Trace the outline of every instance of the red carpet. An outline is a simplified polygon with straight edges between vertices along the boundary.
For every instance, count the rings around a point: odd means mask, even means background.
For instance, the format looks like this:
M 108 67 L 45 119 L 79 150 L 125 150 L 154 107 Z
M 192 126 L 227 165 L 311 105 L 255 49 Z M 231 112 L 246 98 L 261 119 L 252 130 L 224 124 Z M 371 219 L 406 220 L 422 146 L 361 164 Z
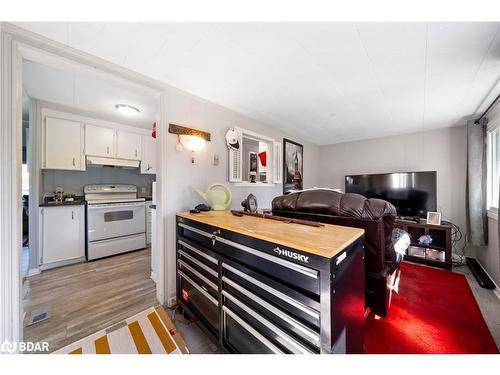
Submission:
M 437 354 L 500 353 L 486 325 L 475 299 L 464 275 L 414 264 L 404 263 L 401 266 L 401 275 L 398 294 L 393 293 L 392 303 L 387 318 L 376 318 L 373 314 L 368 317 L 365 323 L 365 351 L 369 354 L 411 354 L 432 353 Z

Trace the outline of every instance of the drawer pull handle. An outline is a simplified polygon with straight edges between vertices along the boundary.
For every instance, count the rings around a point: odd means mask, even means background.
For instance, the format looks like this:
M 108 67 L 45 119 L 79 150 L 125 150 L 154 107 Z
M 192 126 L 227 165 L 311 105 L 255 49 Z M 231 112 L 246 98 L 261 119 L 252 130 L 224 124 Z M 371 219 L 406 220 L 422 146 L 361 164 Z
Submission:
M 217 265 L 218 263 L 217 259 L 214 258 L 206 254 L 192 246 L 181 240 L 178 240 L 178 243 L 184 247 L 192 251 L 208 260 L 213 263 Z
M 179 263 L 181 267 L 183 267 L 187 269 L 212 288 L 217 291 L 218 291 L 218 286 L 214 283 L 208 279 L 196 270 L 181 260 L 178 260 L 178 264 Z
M 218 273 L 214 270 L 208 266 L 199 261 L 195 258 L 193 257 L 181 250 L 178 251 L 181 256 L 191 261 L 191 262 L 195 264 L 199 267 L 205 270 L 205 271 L 218 278 Z
M 283 331 L 275 325 L 268 320 L 263 317 L 252 309 L 236 298 L 227 292 L 223 290 L 223 296 L 231 301 L 236 305 L 262 324 L 275 333 L 279 337 L 286 341 L 290 346 L 294 348 L 293 352 L 300 353 L 312 353 L 312 351 L 308 349 L 289 336 Z
M 251 334 L 275 353 L 282 354 L 284 353 L 268 340 L 252 327 L 242 319 L 235 313 L 225 306 L 223 306 L 224 315 L 225 314 L 229 316 L 233 319 L 247 331 Z
M 210 301 L 214 304 L 214 305 L 219 306 L 219 304 L 217 300 L 189 277 L 181 271 L 179 271 L 179 275 L 186 280 L 201 293 Z
M 319 334 L 306 327 L 295 319 L 267 302 L 253 293 L 224 276 L 223 276 L 222 280 L 233 288 L 269 311 L 294 327 L 305 335 L 319 348 L 320 344 L 320 339 Z
M 283 293 L 252 277 L 238 270 L 233 267 L 223 263 L 222 267 L 226 269 L 244 279 L 250 282 L 256 286 L 279 298 L 285 302 L 291 305 L 304 312 L 310 316 L 314 318 L 319 320 L 320 316 L 319 312 L 307 306 Z

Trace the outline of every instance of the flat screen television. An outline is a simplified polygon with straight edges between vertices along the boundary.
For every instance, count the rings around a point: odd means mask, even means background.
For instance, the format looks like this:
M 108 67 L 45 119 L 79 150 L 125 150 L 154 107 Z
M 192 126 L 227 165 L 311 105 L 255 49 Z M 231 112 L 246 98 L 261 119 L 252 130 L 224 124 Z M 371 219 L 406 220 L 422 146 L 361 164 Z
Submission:
M 351 175 L 345 176 L 345 191 L 348 193 L 355 193 L 360 194 L 368 198 L 378 198 L 391 202 L 396 208 L 399 217 L 425 217 L 428 211 L 436 211 L 437 171 L 426 171 L 424 172 L 410 172 L 378 174 Z

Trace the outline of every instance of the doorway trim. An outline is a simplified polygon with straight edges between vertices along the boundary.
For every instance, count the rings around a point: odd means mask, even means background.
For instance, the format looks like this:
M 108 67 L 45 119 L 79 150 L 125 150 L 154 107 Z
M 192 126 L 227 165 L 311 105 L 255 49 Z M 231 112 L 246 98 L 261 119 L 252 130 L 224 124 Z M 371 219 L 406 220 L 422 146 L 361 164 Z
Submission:
M 23 340 L 23 320 L 21 258 L 22 232 L 22 194 L 21 190 L 22 136 L 22 63 L 24 58 L 42 63 L 55 59 L 62 60 L 74 65 L 78 64 L 108 77 L 127 81 L 150 88 L 158 92 L 158 107 L 159 123 L 157 141 L 157 154 L 158 166 L 156 178 L 158 187 L 157 202 L 157 218 L 158 272 L 156 291 L 157 300 L 162 305 L 166 303 L 167 284 L 165 244 L 166 228 L 164 193 L 166 189 L 167 173 L 165 160 L 167 144 L 162 136 L 164 126 L 167 122 L 166 117 L 166 91 L 168 86 L 163 83 L 86 53 L 31 32 L 8 23 L 0 23 L 0 165 L 0 332 L 0 343 L 5 341 L 18 342 Z

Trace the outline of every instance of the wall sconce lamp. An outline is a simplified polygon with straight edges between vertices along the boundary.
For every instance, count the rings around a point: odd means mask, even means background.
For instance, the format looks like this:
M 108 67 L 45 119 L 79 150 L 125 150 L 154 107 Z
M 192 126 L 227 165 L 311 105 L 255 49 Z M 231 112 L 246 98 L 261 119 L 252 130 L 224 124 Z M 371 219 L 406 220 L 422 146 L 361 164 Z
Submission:
M 194 152 L 199 151 L 205 147 L 206 141 L 210 141 L 210 133 L 205 132 L 181 126 L 173 124 L 169 124 L 169 133 L 177 134 L 177 141 L 176 150 L 180 151 L 184 148 L 192 152 L 192 157 L 191 162 L 194 163 L 195 161 L 194 156 Z

